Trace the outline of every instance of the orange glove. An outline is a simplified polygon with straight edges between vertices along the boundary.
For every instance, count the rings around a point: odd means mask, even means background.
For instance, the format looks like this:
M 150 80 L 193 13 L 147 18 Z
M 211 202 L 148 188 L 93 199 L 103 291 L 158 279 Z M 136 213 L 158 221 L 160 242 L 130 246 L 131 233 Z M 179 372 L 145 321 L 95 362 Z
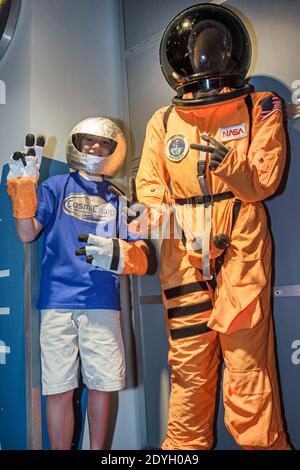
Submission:
M 13 210 L 13 216 L 18 219 L 29 218 L 34 217 L 37 205 L 36 189 L 37 178 L 29 176 L 23 176 L 14 178 L 7 181 L 7 191 L 12 200 Z

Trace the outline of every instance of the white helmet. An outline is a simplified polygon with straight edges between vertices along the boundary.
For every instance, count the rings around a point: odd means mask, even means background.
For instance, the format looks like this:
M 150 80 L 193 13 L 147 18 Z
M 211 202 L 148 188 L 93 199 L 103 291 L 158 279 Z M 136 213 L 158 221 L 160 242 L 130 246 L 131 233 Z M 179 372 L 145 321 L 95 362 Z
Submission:
M 124 135 L 120 128 L 114 122 L 107 118 L 101 117 L 94 117 L 85 119 L 76 125 L 72 130 L 68 138 L 67 145 L 67 161 L 70 168 L 76 170 L 83 170 L 94 174 L 108 176 L 112 177 L 117 173 L 124 163 L 126 152 L 126 143 Z M 81 143 L 82 137 L 87 134 L 110 139 L 112 144 L 110 156 L 105 157 L 96 156 L 82 153 L 81 148 Z

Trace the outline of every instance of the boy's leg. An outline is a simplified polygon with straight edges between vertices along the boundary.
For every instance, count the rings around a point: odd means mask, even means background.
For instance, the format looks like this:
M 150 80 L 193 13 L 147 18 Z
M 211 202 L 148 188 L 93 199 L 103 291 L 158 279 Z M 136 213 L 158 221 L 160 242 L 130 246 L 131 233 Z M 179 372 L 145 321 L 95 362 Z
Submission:
M 112 310 L 98 310 L 88 310 L 78 313 L 77 322 L 79 329 L 79 346 L 81 361 L 81 370 L 84 383 L 88 390 L 88 404 L 87 409 L 88 413 L 90 437 L 90 449 L 104 449 L 105 447 L 109 428 L 112 418 L 111 413 L 113 392 L 123 389 L 125 385 L 125 359 L 120 320 L 120 312 Z
M 57 394 L 47 396 L 46 403 L 46 407 L 47 425 L 51 448 L 53 450 L 70 450 L 71 448 L 74 429 L 73 395 L 73 390 L 69 390 L 69 391 Z
M 110 421 L 112 396 L 112 392 L 108 392 L 93 390 L 88 389 L 88 402 L 87 409 L 89 426 L 90 440 L 90 450 L 101 450 L 105 449 L 105 445 Z
M 71 449 L 74 426 L 73 399 L 73 391 L 78 385 L 78 358 L 77 327 L 73 319 L 73 311 L 49 309 L 51 310 L 41 310 L 41 327 L 40 336 L 41 350 L 43 394 L 47 396 L 46 404 L 47 424 L 51 447 L 53 449 Z

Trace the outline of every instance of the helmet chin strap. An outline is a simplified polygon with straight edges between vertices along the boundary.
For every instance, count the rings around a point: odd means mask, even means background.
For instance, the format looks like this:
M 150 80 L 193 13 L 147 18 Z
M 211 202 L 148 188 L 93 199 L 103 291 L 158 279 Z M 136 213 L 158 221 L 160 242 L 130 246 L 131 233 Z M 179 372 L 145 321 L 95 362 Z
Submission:
M 108 160 L 111 157 L 105 157 L 89 154 L 82 154 L 84 158 L 85 162 L 85 168 L 86 172 L 93 174 L 99 174 L 99 172 L 104 165 Z
M 184 99 L 178 95 L 173 98 L 172 103 L 177 106 L 186 107 L 190 107 L 208 105 L 215 104 L 227 101 L 245 95 L 249 94 L 253 90 L 252 86 L 247 84 L 237 89 L 229 90 L 231 91 L 221 94 L 205 96 L 205 91 L 202 96 L 198 98 L 190 99 Z

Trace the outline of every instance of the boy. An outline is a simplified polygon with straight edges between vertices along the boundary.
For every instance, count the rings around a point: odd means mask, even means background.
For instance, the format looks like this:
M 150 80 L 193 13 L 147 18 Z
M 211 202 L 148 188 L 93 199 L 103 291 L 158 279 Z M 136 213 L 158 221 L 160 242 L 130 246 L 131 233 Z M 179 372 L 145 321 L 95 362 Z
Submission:
M 125 160 L 126 145 L 123 133 L 113 121 L 97 116 L 81 121 L 71 132 L 67 147 L 67 161 L 73 173 L 50 177 L 38 187 L 37 195 L 35 189 L 38 178 L 38 158 L 32 154 L 41 152 L 38 147 L 16 160 L 11 158 L 8 180 L 8 192 L 12 198 L 17 231 L 24 244 L 35 240 L 40 233 L 44 232 L 40 293 L 38 306 L 41 310 L 41 347 L 43 392 L 47 397 L 47 424 L 52 449 L 70 449 L 74 427 L 74 421 L 72 401 L 73 391 L 78 385 L 79 356 L 83 380 L 88 390 L 88 413 L 91 449 L 103 449 L 109 422 L 111 397 L 113 391 L 121 390 L 125 385 L 124 352 L 120 324 L 119 274 L 143 274 L 147 272 L 149 251 L 146 243 L 129 234 L 127 240 L 118 238 L 121 209 L 118 199 L 109 189 L 111 183 L 103 178 L 115 176 Z M 87 257 L 75 256 L 75 250 L 78 246 L 78 239 L 89 243 L 86 248 L 78 248 L 76 255 L 87 253 Z

